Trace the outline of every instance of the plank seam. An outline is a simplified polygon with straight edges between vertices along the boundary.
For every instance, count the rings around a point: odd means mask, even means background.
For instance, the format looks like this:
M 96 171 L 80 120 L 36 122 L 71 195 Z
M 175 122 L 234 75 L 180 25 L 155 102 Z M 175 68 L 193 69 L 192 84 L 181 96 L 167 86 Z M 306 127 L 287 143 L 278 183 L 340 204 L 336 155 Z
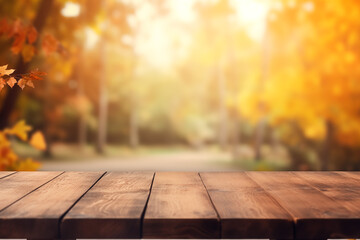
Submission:
M 296 218 L 290 211 L 274 198 L 275 197 L 264 188 L 255 180 L 245 171 L 244 170 L 245 175 L 252 181 L 262 189 L 263 189 L 264 193 L 268 195 L 269 197 L 269 198 L 273 199 L 274 202 L 280 206 L 278 207 L 280 207 L 291 216 L 293 221 L 292 220 L 293 230 L 293 239 L 297 239 L 295 238 L 296 234 L 295 235 L 296 231 L 295 224 L 297 219 Z
M 56 178 L 63 174 L 65 172 L 62 172 L 58 175 L 57 175 L 46 182 L 40 185 L 24 195 L 7 206 L 1 209 L 0 208 L 0 212 L 1 212 L 8 208 L 14 204 L 21 200 L 27 196 L 40 188 L 45 185 L 52 181 Z M 11 175 L 13 175 L 12 173 Z
M 16 172 L 17 174 L 17 171 L 13 171 L 15 172 L 10 173 L 7 175 L 0 177 L 0 179 L 3 179 L 15 174 Z
M 60 216 L 58 223 L 58 235 L 60 240 L 61 238 L 61 226 L 63 219 L 68 212 L 83 198 L 83 196 L 99 182 L 107 172 L 105 171 L 89 188 L 89 189 L 84 192 L 64 213 Z
M 216 208 L 214 203 L 204 182 L 201 176 L 200 172 L 198 172 L 198 174 L 203 185 L 205 189 L 209 199 L 217 215 L 217 219 L 219 223 L 219 238 L 222 239 L 222 224 L 220 216 L 217 209 Z
M 146 211 L 150 197 L 152 191 L 153 183 L 155 178 L 156 172 L 155 173 L 154 171 L 153 176 L 150 187 L 148 192 L 148 196 L 142 213 L 141 215 L 140 226 L 140 239 L 143 239 L 143 223 Z

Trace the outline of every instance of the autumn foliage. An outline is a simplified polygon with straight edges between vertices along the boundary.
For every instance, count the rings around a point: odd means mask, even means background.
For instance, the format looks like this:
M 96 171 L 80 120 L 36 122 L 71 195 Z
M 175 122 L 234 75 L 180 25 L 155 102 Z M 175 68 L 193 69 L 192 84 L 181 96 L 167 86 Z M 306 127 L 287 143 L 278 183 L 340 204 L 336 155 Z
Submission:
M 40 167 L 40 163 L 32 160 L 31 158 L 22 159 L 16 154 L 12 148 L 12 140 L 15 136 L 22 141 L 28 143 L 35 148 L 42 151 L 46 149 L 46 145 L 43 134 L 39 131 L 34 132 L 29 140 L 28 135 L 32 128 L 26 124 L 24 120 L 19 120 L 13 127 L 4 129 L 0 131 L 0 171 L 5 170 L 35 170 Z M 28 62 L 33 58 L 36 53 L 35 43 L 38 38 L 38 31 L 30 24 L 26 25 L 19 19 L 10 23 L 5 17 L 0 22 L 0 35 L 12 40 L 11 48 L 10 49 L 13 54 L 20 54 L 24 62 Z M 27 86 L 33 88 L 35 87 L 34 82 L 41 80 L 46 73 L 35 69 L 23 74 L 17 74 L 15 69 L 8 69 L 8 65 L 0 66 L 0 92 L 7 84 L 11 89 L 16 85 L 22 89 L 23 89 Z M 56 39 L 50 35 L 45 35 L 43 39 L 43 49 L 46 54 L 53 53 L 56 49 L 58 44 Z
M 7 170 L 35 170 L 40 167 L 40 163 L 34 161 L 30 158 L 20 159 L 17 155 L 12 149 L 11 137 L 16 137 L 24 142 L 28 142 L 32 146 L 37 149 L 41 150 L 45 150 L 46 146 L 44 138 L 41 132 L 36 132 L 31 135 L 30 139 L 28 138 L 29 132 L 32 128 L 28 125 L 22 120 L 18 122 L 12 127 L 4 129 L 5 130 L 0 131 L 0 171 Z
M 13 54 L 17 54 L 21 53 L 22 57 L 25 62 L 29 62 L 34 56 L 37 52 L 35 45 L 38 38 L 38 33 L 34 26 L 30 24 L 25 24 L 22 20 L 18 19 L 12 22 L 5 18 L 0 20 L 0 37 L 4 36 L 12 41 L 11 50 Z M 43 36 L 42 41 L 42 47 L 46 55 L 56 51 L 59 45 L 58 41 L 50 34 L 47 33 Z
M 3 66 L 0 66 L 0 92 L 2 88 L 3 89 L 6 84 L 12 88 L 14 85 L 18 85 L 23 90 L 25 86 L 28 86 L 34 88 L 34 81 L 42 80 L 42 76 L 46 75 L 47 74 L 38 70 L 33 70 L 28 73 L 24 74 L 13 74 L 15 70 L 16 69 L 7 69 L 8 64 Z

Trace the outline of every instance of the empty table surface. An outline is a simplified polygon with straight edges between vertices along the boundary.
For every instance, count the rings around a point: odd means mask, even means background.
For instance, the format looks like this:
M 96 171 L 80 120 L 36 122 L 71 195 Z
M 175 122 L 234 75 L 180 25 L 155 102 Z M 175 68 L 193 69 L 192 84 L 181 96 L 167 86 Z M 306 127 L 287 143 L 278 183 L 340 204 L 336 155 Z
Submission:
M 65 239 L 86 238 L 207 238 L 308 239 L 347 238 L 360 238 L 360 172 L 354 172 L 166 172 L 40 172 L 0 172 L 0 238 L 19 238 L 38 239 L 61 238 Z

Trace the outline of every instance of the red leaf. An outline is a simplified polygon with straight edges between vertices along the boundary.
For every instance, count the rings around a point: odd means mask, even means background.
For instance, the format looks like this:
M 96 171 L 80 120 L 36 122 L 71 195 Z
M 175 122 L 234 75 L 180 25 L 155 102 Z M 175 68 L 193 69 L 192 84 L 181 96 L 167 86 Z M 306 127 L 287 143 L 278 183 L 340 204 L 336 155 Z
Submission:
M 22 49 L 26 39 L 25 36 L 25 34 L 16 34 L 14 38 L 13 45 L 12 43 L 11 51 L 15 54 L 19 54 Z
M 48 55 L 56 51 L 58 47 L 58 41 L 50 34 L 46 34 L 43 38 L 42 43 L 42 47 L 46 55 Z
M 8 33 L 10 25 L 9 27 L 9 25 L 6 18 L 4 18 L 0 20 L 0 35 Z
M 29 26 L 27 32 L 27 39 L 29 44 L 31 44 L 35 42 L 37 38 L 38 33 L 37 32 L 37 31 L 34 26 Z

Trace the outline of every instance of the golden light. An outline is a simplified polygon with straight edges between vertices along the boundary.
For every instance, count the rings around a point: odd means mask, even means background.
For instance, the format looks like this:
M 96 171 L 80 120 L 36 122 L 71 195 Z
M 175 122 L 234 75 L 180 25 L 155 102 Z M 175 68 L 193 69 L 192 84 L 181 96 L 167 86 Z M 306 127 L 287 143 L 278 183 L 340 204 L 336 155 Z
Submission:
M 230 2 L 236 10 L 236 16 L 238 20 L 245 28 L 251 38 L 258 41 L 262 39 L 265 29 L 266 17 L 271 3 L 270 1 L 248 0 L 234 0 Z
M 68 2 L 67 2 L 63 8 L 62 7 L 61 14 L 65 17 L 75 17 L 79 16 L 80 12 L 80 5 L 76 3 Z
M 85 37 L 86 35 L 85 42 L 85 47 L 88 49 L 90 49 L 94 47 L 98 41 L 99 40 L 99 36 L 94 30 L 89 27 L 86 27 L 85 32 Z

